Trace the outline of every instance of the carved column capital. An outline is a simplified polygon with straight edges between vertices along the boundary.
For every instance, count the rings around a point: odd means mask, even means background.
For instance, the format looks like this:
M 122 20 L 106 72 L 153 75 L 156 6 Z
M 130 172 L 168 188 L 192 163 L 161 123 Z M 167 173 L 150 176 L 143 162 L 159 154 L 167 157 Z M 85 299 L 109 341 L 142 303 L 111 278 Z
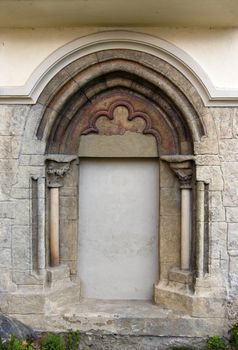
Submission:
M 63 185 L 63 180 L 65 176 L 70 170 L 70 162 L 59 162 L 51 160 L 47 162 L 47 166 L 48 182 L 48 187 L 62 187 Z
M 182 188 L 191 188 L 192 186 L 192 181 L 193 169 L 192 162 L 190 161 L 185 161 L 183 162 L 172 162 L 169 164 L 171 169 L 173 170 L 179 180 L 181 189 Z

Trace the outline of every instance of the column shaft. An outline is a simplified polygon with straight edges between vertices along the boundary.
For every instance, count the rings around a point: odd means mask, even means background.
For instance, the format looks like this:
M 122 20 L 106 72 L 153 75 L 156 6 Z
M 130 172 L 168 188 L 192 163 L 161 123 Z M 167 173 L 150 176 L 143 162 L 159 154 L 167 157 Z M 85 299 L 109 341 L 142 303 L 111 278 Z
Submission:
M 45 250 L 46 252 L 45 245 L 45 178 L 39 178 L 37 182 L 38 188 L 38 199 L 37 197 L 38 203 L 37 207 L 38 227 L 38 266 L 39 272 L 40 272 L 45 269 Z
M 197 219 L 196 225 L 197 237 L 197 246 L 196 244 L 197 250 L 197 255 L 196 253 L 197 260 L 196 262 L 198 277 L 202 277 L 203 276 L 204 268 L 204 203 L 205 200 L 204 195 L 204 186 L 205 188 L 204 182 L 200 181 L 198 182 L 197 183 L 197 201 L 196 205 Z
M 51 187 L 50 190 L 50 258 L 51 266 L 58 266 L 59 264 L 59 187 Z
M 190 269 L 191 265 L 191 243 L 192 223 L 192 216 L 191 195 L 191 189 L 189 188 L 181 188 L 181 269 L 188 270 Z

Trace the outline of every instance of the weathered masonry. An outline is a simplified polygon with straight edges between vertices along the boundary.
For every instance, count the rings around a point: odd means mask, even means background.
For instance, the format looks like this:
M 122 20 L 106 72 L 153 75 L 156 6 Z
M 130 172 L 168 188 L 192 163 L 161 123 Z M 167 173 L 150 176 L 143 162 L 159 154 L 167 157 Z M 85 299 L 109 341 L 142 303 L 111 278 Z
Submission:
M 1 134 L 1 184 L 0 285 L 1 311 L 13 315 L 37 328 L 54 329 L 80 328 L 84 331 L 90 330 L 130 335 L 189 337 L 202 337 L 211 334 L 221 334 L 232 317 L 236 317 L 238 252 L 236 238 L 238 169 L 237 164 L 237 151 L 233 146 L 237 137 L 237 107 L 217 107 L 209 105 L 209 96 L 196 76 L 175 56 L 138 39 L 119 41 L 118 33 L 109 32 L 107 40 L 102 40 L 100 34 L 88 37 L 88 46 L 65 47 L 62 57 L 58 51 L 51 66 L 38 79 L 26 104 L 4 102 L 0 108 L 8 135 Z M 223 127 L 224 121 L 229 124 L 229 128 Z

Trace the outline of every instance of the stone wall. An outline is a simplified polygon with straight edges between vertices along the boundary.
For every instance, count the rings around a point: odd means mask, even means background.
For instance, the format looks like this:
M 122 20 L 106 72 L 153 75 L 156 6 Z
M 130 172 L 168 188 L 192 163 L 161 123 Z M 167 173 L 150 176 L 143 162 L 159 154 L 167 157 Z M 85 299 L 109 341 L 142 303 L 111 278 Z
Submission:
M 37 131 L 43 117 L 48 101 L 45 105 L 40 102 L 32 106 L 24 105 L 0 105 L 0 112 L 0 236 L 0 295 L 1 299 L 0 310 L 21 317 L 28 314 L 46 314 L 49 310 L 57 313 L 58 307 L 69 303 L 73 304 L 79 302 L 79 287 L 77 269 L 77 229 L 78 225 L 77 196 L 78 167 L 76 158 L 70 160 L 72 171 L 64 177 L 64 185 L 60 191 L 60 254 L 63 267 L 54 270 L 50 268 L 48 219 L 49 198 L 48 177 L 46 165 L 46 154 L 47 140 L 37 138 Z M 220 332 L 223 333 L 223 320 L 236 319 L 238 308 L 238 179 L 238 108 L 205 108 L 195 88 L 178 72 L 165 62 L 158 67 L 177 87 L 178 93 L 186 97 L 191 105 L 191 115 L 196 112 L 200 119 L 191 118 L 190 122 L 193 128 L 204 126 L 205 133 L 193 138 L 195 171 L 193 188 L 199 180 L 206 184 L 207 204 L 205 208 L 206 224 L 204 249 L 206 258 L 203 276 L 196 275 L 196 263 L 194 263 L 192 289 L 174 294 L 174 288 L 180 286 L 182 277 L 176 275 L 168 287 L 169 269 L 180 265 L 180 248 L 179 231 L 180 219 L 179 184 L 167 161 L 161 160 L 161 224 L 161 279 L 165 285 L 156 302 L 160 303 L 160 296 L 164 301 L 165 307 L 169 294 L 171 302 L 167 307 L 176 308 L 176 304 L 183 304 L 180 309 L 193 317 L 222 319 Z M 37 205 L 45 209 L 45 226 L 42 231 L 46 239 L 45 268 L 36 267 L 34 254 L 35 248 L 32 238 L 37 225 L 37 210 L 32 201 L 34 191 L 32 183 L 38 179 L 43 180 L 42 192 L 37 195 Z M 60 76 L 61 72 L 53 81 L 54 88 L 51 93 L 46 89 L 44 94 L 53 99 L 60 88 L 64 89 L 71 79 L 68 74 L 64 86 Z M 51 123 L 57 119 L 59 110 L 48 109 L 49 115 L 47 122 Z M 124 56 L 123 52 L 103 52 L 103 57 Z M 150 66 L 155 70 L 158 63 L 157 59 L 151 59 Z M 193 253 L 195 259 L 197 242 L 195 238 Z M 198 208 L 194 206 L 193 217 L 196 217 Z M 183 148 L 189 150 L 189 141 Z M 51 142 L 55 141 L 52 129 Z M 142 55 L 142 61 L 149 58 Z M 57 147 L 62 147 L 58 139 Z M 61 101 L 60 93 L 57 102 Z M 194 190 L 193 197 L 197 199 Z

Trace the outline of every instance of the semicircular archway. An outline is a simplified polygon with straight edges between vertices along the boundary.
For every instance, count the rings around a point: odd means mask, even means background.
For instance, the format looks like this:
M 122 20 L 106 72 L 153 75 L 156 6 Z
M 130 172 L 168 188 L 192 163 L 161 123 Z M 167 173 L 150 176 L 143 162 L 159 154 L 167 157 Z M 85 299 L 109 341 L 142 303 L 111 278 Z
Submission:
M 135 104 L 135 111 L 147 114 L 152 128 L 160 137 L 160 145 L 158 144 L 158 151 L 159 155 L 178 154 L 193 154 L 193 148 L 192 143 L 199 140 L 204 134 L 204 130 L 199 113 L 199 109 L 202 103 L 198 102 L 199 108 L 193 104 L 194 94 L 194 89 L 184 76 L 162 60 L 147 54 L 129 50 L 111 50 L 99 52 L 79 59 L 68 66 L 54 77 L 40 96 L 38 102 L 45 106 L 45 111 L 40 123 L 37 133 L 37 138 L 47 140 L 47 153 L 77 154 L 78 144 L 81 133 L 91 124 L 95 114 L 100 113 L 100 105 L 98 101 L 114 96 L 113 102 L 130 99 L 138 100 Z M 139 100 L 144 102 L 145 110 L 136 108 Z M 185 95 L 184 89 L 188 91 L 188 95 Z M 193 99 L 189 96 L 193 91 Z M 200 100 L 197 94 L 196 102 Z M 170 145 L 164 145 L 169 140 Z M 71 142 L 66 142 L 70 138 Z
M 184 271 L 188 272 L 188 278 L 184 279 L 184 292 L 186 297 L 187 287 L 192 288 L 193 274 L 195 270 L 197 257 L 192 253 L 196 251 L 195 226 L 196 214 L 194 210 L 196 186 L 194 156 L 194 144 L 200 141 L 206 135 L 202 120 L 206 109 L 197 91 L 184 75 L 164 60 L 147 53 L 128 49 L 113 49 L 98 51 L 75 60 L 56 74 L 44 89 L 37 101 L 43 111 L 36 136 L 46 146 L 45 151 L 49 204 L 49 213 L 56 213 L 49 218 L 50 223 L 48 233 L 49 241 L 53 242 L 48 252 L 54 265 L 63 262 L 68 265 L 74 275 L 78 274 L 79 249 L 74 247 L 73 255 L 69 246 L 78 241 L 79 208 L 78 204 L 80 196 L 78 189 L 80 185 L 78 170 L 82 158 L 134 158 L 150 158 L 159 164 L 159 192 L 157 196 L 160 210 L 157 237 L 159 241 L 158 265 L 159 273 L 154 282 L 156 286 L 154 296 L 155 302 L 160 302 L 159 293 L 171 293 L 163 290 L 163 283 L 169 283 L 170 276 L 179 280 L 184 278 Z

